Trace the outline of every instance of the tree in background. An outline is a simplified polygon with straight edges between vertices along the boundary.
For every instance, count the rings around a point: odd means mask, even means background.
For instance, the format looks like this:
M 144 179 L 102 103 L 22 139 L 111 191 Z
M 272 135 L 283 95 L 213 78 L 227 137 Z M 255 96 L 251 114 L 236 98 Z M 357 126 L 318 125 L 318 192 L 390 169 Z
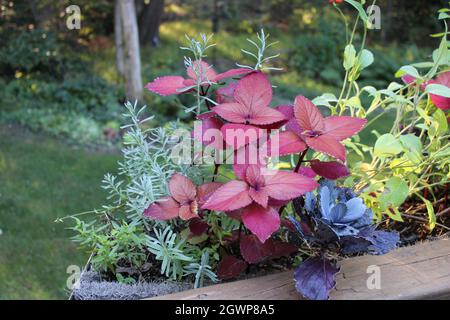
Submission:
M 140 43 L 143 45 L 150 44 L 153 46 L 157 46 L 160 41 L 159 32 L 159 28 L 162 18 L 164 12 L 164 8 L 165 0 L 151 0 L 148 4 L 147 1 L 141 0 L 137 0 L 136 4 L 138 16 L 139 33 L 140 37 Z
M 135 4 L 134 0 L 117 0 L 119 4 L 117 11 L 121 16 L 116 18 L 120 26 L 116 32 L 119 31 L 122 37 L 122 41 L 116 39 L 119 43 L 119 50 L 122 50 L 121 44 L 123 43 L 123 60 L 126 95 L 127 99 L 132 100 L 143 100 L 143 88 L 141 76 L 141 64 L 140 55 L 139 36 Z M 123 66 L 118 65 L 118 68 Z

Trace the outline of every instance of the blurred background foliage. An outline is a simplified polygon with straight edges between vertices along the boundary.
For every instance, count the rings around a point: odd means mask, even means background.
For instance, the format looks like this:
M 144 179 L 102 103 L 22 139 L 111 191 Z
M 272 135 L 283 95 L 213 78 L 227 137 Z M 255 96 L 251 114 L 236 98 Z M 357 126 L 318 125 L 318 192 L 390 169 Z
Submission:
M 0 298 L 65 298 L 66 266 L 84 263 L 87 254 L 78 252 L 67 238 L 67 231 L 52 224 L 55 217 L 99 206 L 104 195 L 97 185 L 105 172 L 113 170 L 116 154 L 79 149 L 78 145 L 87 146 L 117 145 L 120 141 L 121 106 L 124 101 L 124 84 L 116 69 L 114 38 L 114 0 L 76 0 L 82 15 L 81 30 L 68 30 L 66 7 L 74 3 L 68 0 L 0 0 L 0 294 Z M 325 92 L 337 93 L 343 78 L 342 56 L 345 43 L 345 29 L 338 13 L 324 0 L 135 0 L 139 25 L 143 84 L 159 76 L 169 74 L 184 74 L 183 53 L 179 48 L 185 41 L 184 34 L 214 33 L 216 45 L 206 59 L 220 71 L 233 66 L 237 62 L 246 63 L 240 49 L 247 46 L 246 40 L 263 27 L 279 44 L 274 48 L 282 54 L 275 64 L 284 70 L 270 75 L 276 87 L 274 104 L 289 102 L 299 93 L 313 98 Z M 375 56 L 375 63 L 362 74 L 362 83 L 381 88 L 394 80 L 394 73 L 400 66 L 425 59 L 439 43 L 429 35 L 442 30 L 434 13 L 448 1 L 377 0 L 381 10 L 381 29 L 368 32 L 368 45 Z M 154 124 L 177 118 L 188 121 L 190 117 L 180 107 L 187 97 L 162 98 L 145 91 L 144 101 L 155 115 Z M 340 7 L 347 16 L 355 13 L 343 3 Z M 31 129 L 34 133 L 24 132 L 24 128 Z
M 12 121 L 36 130 L 41 130 L 85 144 L 107 143 L 118 126 L 120 105 L 124 100 L 123 83 L 116 70 L 114 56 L 114 2 L 106 0 L 93 1 L 77 0 L 82 15 L 81 30 L 69 30 L 66 26 L 68 0 L 1 1 L 0 35 L 2 40 L 0 47 L 0 80 L 3 92 L 0 102 L 1 120 Z M 208 59 L 218 69 L 225 69 L 244 59 L 239 49 L 246 46 L 245 40 L 263 27 L 279 42 L 277 49 L 282 53 L 277 63 L 284 70 L 273 74 L 273 80 L 278 87 L 279 102 L 287 102 L 300 93 L 312 98 L 326 91 L 336 91 L 344 76 L 341 62 L 346 30 L 339 15 L 325 0 L 232 0 L 228 1 L 218 0 L 205 1 L 193 0 L 135 0 L 141 36 L 149 30 L 149 17 L 157 21 L 156 34 L 148 39 L 141 39 L 142 78 L 145 83 L 162 74 L 183 74 L 183 52 L 177 48 L 183 43 L 185 33 L 194 35 L 200 32 L 214 33 L 217 46 L 210 53 Z M 446 1 L 396 1 L 382 0 L 377 2 L 381 9 L 382 19 L 381 29 L 370 32 L 368 36 L 369 44 L 375 55 L 375 64 L 363 74 L 363 82 L 378 87 L 384 86 L 394 79 L 393 74 L 402 65 L 425 58 L 427 47 L 437 45 L 429 34 L 439 30 L 438 21 L 432 17 Z M 144 99 L 159 116 L 158 121 L 176 117 L 187 118 L 178 107 L 183 100 L 159 98 L 146 93 Z M 154 3 L 163 4 L 157 20 L 148 13 Z M 354 14 L 347 6 L 341 5 L 344 14 Z M 88 127 L 89 134 L 83 134 Z

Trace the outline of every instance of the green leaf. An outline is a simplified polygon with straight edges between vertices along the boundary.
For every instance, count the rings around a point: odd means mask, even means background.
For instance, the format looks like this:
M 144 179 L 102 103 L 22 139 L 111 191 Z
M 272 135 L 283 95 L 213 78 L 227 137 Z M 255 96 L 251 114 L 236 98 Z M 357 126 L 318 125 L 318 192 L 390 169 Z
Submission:
M 413 151 L 419 153 L 423 152 L 422 151 L 422 143 L 420 139 L 420 138 L 413 134 L 408 134 L 404 135 L 400 135 L 400 141 L 402 144 L 406 151 Z
M 441 12 L 440 14 L 439 12 L 438 19 L 441 20 L 445 19 L 450 18 L 450 15 L 444 12 Z
M 428 200 L 424 199 L 426 205 L 428 216 L 428 220 L 430 231 L 431 231 L 435 228 L 436 224 L 436 217 L 432 203 Z
M 438 95 L 446 98 L 450 98 L 450 88 L 446 86 L 439 84 L 429 84 L 428 86 L 427 84 L 425 91 L 428 93 Z
M 450 155 L 450 147 L 445 147 L 445 148 L 437 152 L 436 152 L 434 156 L 437 158 L 444 157 L 449 157 Z
M 359 98 L 360 97 L 355 96 L 353 97 L 352 97 L 348 100 L 346 101 L 346 105 L 350 107 L 359 108 L 361 107 L 361 102 Z
M 355 64 L 356 60 L 356 51 L 353 45 L 351 44 L 350 44 L 346 46 L 344 52 L 344 60 L 343 65 L 346 71 L 350 70 Z
M 371 65 L 374 61 L 374 57 L 372 52 L 366 49 L 363 49 L 361 52 L 360 60 L 361 70 L 366 68 Z
M 441 109 L 437 109 L 433 115 L 433 119 L 436 124 L 437 127 L 436 130 L 437 135 L 441 135 L 445 134 L 448 130 L 448 122 L 447 118 L 445 114 Z
M 431 68 L 427 75 L 429 79 L 430 78 L 434 77 L 437 70 L 440 65 L 443 65 L 448 64 L 449 57 L 448 56 L 448 46 L 446 36 L 443 36 L 440 43 L 439 48 L 433 51 L 432 57 L 435 64 L 432 69 Z
M 430 230 L 430 232 L 435 228 L 436 224 L 436 217 L 435 213 L 434 208 L 431 202 L 423 197 L 423 196 L 417 193 L 416 194 L 425 204 L 427 209 L 428 219 L 428 226 Z
M 368 19 L 367 13 L 366 12 L 360 3 L 357 2 L 353 0 L 344 0 L 348 3 L 354 7 L 358 12 L 360 17 L 364 22 L 365 23 L 367 23 Z
M 409 188 L 407 183 L 402 179 L 398 177 L 392 177 L 385 183 L 385 189 L 384 193 L 380 196 L 380 203 L 382 210 L 386 210 L 390 207 L 397 208 L 405 201 L 409 194 Z
M 374 155 L 377 156 L 382 157 L 386 157 L 393 156 L 398 154 L 403 151 L 402 145 L 392 134 L 388 133 L 384 134 L 378 138 L 375 144 L 374 149 Z
M 416 78 L 420 78 L 421 77 L 416 68 L 410 65 L 405 65 L 407 66 L 403 66 L 395 73 L 395 77 L 402 77 L 403 75 L 407 74 Z

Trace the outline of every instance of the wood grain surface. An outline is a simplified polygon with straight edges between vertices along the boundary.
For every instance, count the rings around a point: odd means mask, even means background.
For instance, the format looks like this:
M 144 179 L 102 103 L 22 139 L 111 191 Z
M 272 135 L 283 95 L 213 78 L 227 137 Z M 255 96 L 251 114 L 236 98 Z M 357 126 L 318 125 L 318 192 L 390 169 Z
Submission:
M 418 244 L 408 247 L 400 248 L 382 256 L 372 256 L 368 255 L 341 260 L 341 271 L 338 275 L 336 288 L 331 292 L 331 299 L 339 300 L 344 299 L 357 299 L 361 300 L 382 299 L 396 300 L 401 299 L 450 299 L 450 240 L 446 239 Z M 301 298 L 294 288 L 293 271 L 272 274 L 267 276 L 238 281 L 219 284 L 169 295 L 156 297 L 151 299 L 176 300 L 196 300 L 207 299 L 214 300 L 218 299 L 222 300 L 265 300 L 269 299 L 280 300 L 297 300 Z M 381 289 L 368 289 L 367 280 L 371 274 L 367 272 L 369 266 L 379 266 L 381 278 Z

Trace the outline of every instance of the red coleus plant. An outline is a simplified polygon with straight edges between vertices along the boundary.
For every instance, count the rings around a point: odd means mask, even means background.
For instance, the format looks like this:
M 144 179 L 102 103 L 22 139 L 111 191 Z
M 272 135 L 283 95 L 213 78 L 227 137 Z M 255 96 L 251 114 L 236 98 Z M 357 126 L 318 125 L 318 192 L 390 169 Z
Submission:
M 184 220 L 188 220 L 194 218 L 199 217 L 199 208 L 204 204 L 211 194 L 219 188 L 223 184 L 215 182 L 207 183 L 197 187 L 187 178 L 180 174 L 176 173 L 171 178 L 169 182 L 169 188 L 171 196 L 163 198 L 150 205 L 144 212 L 145 216 L 160 220 L 169 220 L 178 217 Z
M 202 207 L 206 209 L 229 212 L 240 209 L 240 216 L 244 224 L 252 233 L 256 235 L 261 242 L 265 242 L 280 226 L 280 216 L 273 206 L 272 201 L 277 200 L 285 201 L 293 199 L 315 189 L 318 185 L 314 180 L 293 172 L 268 170 L 256 165 L 249 165 L 242 180 L 233 180 L 218 188 Z
M 201 125 L 196 124 L 192 133 L 193 138 L 215 149 L 227 149 L 231 147 L 233 151 L 233 168 L 236 178 L 224 184 L 212 182 L 197 187 L 187 178 L 179 174 L 174 174 L 169 182 L 170 196 L 159 200 L 152 204 L 145 210 L 144 215 L 156 219 L 166 220 L 176 218 L 190 220 L 189 228 L 192 235 L 201 235 L 208 231 L 208 224 L 201 219 L 200 211 L 212 210 L 225 212 L 229 216 L 240 221 L 253 234 L 249 234 L 244 230 L 234 230 L 232 234 L 239 233 L 229 244 L 232 248 L 237 241 L 240 255 L 244 260 L 229 254 L 234 251 L 229 249 L 218 266 L 218 275 L 223 279 L 234 277 L 247 268 L 247 262 L 251 264 L 288 255 L 297 250 L 294 246 L 270 237 L 280 228 L 282 208 L 290 201 L 317 188 L 319 184 L 313 179 L 317 174 L 332 180 L 348 175 L 348 170 L 344 165 L 336 161 L 325 162 L 314 159 L 310 161 L 310 167 L 301 166 L 306 151 L 310 148 L 330 155 L 345 162 L 345 148 L 340 142 L 360 131 L 367 121 L 345 116 L 324 118 L 316 106 L 306 98 L 298 95 L 293 106 L 287 104 L 271 109 L 272 87 L 266 75 L 261 72 L 245 69 L 234 69 L 219 75 L 206 63 L 200 62 L 187 70 L 189 79 L 173 76 L 159 78 L 146 86 L 149 90 L 162 95 L 177 94 L 193 90 L 192 86 L 198 83 L 197 75 L 201 75 L 200 84 L 207 86 L 228 77 L 245 75 L 242 79 L 217 89 L 215 94 L 218 105 L 214 106 L 206 102 L 209 111 L 196 117 L 201 121 Z M 274 151 L 280 156 L 297 153 L 303 153 L 294 172 L 267 169 L 267 157 L 275 156 Z M 278 129 L 285 125 L 287 130 L 279 134 L 278 148 L 271 147 L 269 135 L 272 129 Z M 201 90 L 200 95 L 206 95 L 207 91 Z
M 252 72 L 253 70 L 242 68 L 231 69 L 223 73 L 217 73 L 210 65 L 203 61 L 194 61 L 192 66 L 188 67 L 186 71 L 189 78 L 186 79 L 180 76 L 167 76 L 159 77 L 145 86 L 150 91 L 162 96 L 166 96 L 185 93 L 193 88 L 190 88 L 197 83 L 197 77 L 200 76 L 200 83 L 203 85 L 209 85 L 212 83 L 217 83 L 224 79 L 244 75 Z
M 425 82 L 420 85 L 420 90 L 425 90 L 429 84 L 439 84 L 450 88 L 450 70 L 439 75 L 434 79 Z M 445 111 L 450 109 L 450 98 L 445 97 L 434 94 L 430 94 L 430 97 L 435 106 L 440 109 Z M 416 81 L 416 78 L 410 75 L 404 75 L 402 79 L 407 85 Z
M 282 113 L 269 107 L 272 97 L 272 87 L 266 76 L 260 72 L 255 72 L 245 77 L 238 82 L 233 93 L 234 102 L 228 102 L 220 104 L 212 109 L 216 113 L 222 118 L 232 123 L 251 125 L 268 125 L 284 121 L 285 117 Z
M 344 145 L 340 142 L 363 130 L 362 129 L 368 120 L 347 116 L 332 116 L 324 118 L 317 107 L 309 100 L 302 96 L 297 96 L 293 107 L 285 107 L 281 110 L 289 120 L 286 125 L 287 131 L 280 134 L 280 155 L 287 154 L 298 153 L 310 148 L 316 151 L 324 153 L 342 161 L 346 161 L 346 153 Z

